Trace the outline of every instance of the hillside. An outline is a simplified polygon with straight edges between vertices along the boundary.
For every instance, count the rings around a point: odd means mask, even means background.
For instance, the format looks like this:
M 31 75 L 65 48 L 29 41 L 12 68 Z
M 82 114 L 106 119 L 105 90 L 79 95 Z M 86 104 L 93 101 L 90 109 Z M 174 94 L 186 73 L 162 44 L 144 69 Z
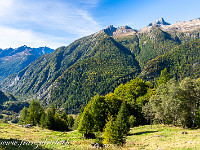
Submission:
M 1 48 L 0 53 L 0 82 L 10 75 L 11 75 L 20 71 L 26 67 L 32 62 L 34 61 L 39 57 L 44 54 L 53 52 L 54 50 L 47 47 L 33 48 L 28 47 L 24 45 L 18 48 L 13 49 L 13 48 L 4 49 L 3 51 Z
M 143 71 L 142 70 L 142 75 L 147 79 L 151 79 L 155 78 L 159 76 L 162 69 L 167 68 L 168 71 L 171 75 L 171 77 L 175 77 L 177 79 L 182 79 L 186 77 L 190 77 L 199 78 L 200 76 L 200 40 L 196 40 L 194 41 L 188 42 L 174 48 L 173 51 L 170 52 L 164 55 L 159 56 L 154 59 L 153 59 L 147 63 Z
M 0 107 L 4 102 L 9 101 L 16 101 L 15 97 L 13 95 L 6 93 L 5 93 L 1 91 L 0 92 Z
M 12 75 L 2 82 L 1 83 L 1 87 L 5 90 L 12 92 L 15 95 L 25 98 L 41 98 L 48 90 L 54 81 L 60 76 L 64 73 L 65 70 L 74 64 L 82 59 L 89 57 L 91 56 L 89 54 L 91 51 L 99 41 L 100 40 L 106 36 L 105 33 L 99 32 L 101 33 L 91 35 L 80 39 L 75 41 L 68 46 L 66 47 L 61 47 L 56 50 L 52 53 L 50 54 L 44 55 L 40 57 L 26 68 L 18 73 Z
M 111 25 L 111 26 L 96 33 L 82 38 L 75 41 L 68 46 L 56 49 L 53 53 L 43 55 L 33 62 L 23 70 L 6 78 L 0 85 L 2 89 L 11 93 L 15 96 L 21 99 L 28 99 L 37 98 L 41 100 L 45 105 L 54 104 L 59 108 L 61 107 L 73 112 L 78 112 L 82 104 L 87 104 L 91 97 L 97 94 L 103 95 L 113 91 L 120 83 L 124 83 L 138 76 L 143 77 L 148 80 L 159 76 L 161 70 L 167 67 L 171 74 L 175 75 L 178 78 L 189 76 L 194 77 L 198 77 L 199 71 L 199 41 L 192 41 L 199 38 L 199 33 L 200 29 L 198 25 L 199 19 L 195 19 L 194 21 L 179 23 L 178 29 L 171 28 L 172 26 L 176 26 L 176 24 L 171 25 L 162 19 L 162 18 L 140 30 L 135 30 L 127 26 L 120 27 L 116 28 Z M 190 67 L 194 68 L 192 73 Z M 157 58 L 162 61 L 157 62 Z
M 140 68 L 138 63 L 135 59 L 135 57 L 130 51 L 120 44 L 115 41 L 111 38 L 106 36 L 100 43 L 96 45 L 87 57 L 87 58 L 83 60 L 78 62 L 72 66 L 67 69 L 56 81 L 53 85 L 53 88 L 51 89 L 50 102 L 56 104 L 57 106 L 67 108 L 67 110 L 73 110 L 77 112 L 81 105 L 87 103 L 95 94 L 99 93 L 100 95 L 104 95 L 114 90 L 120 83 L 124 83 L 137 76 L 140 72 Z

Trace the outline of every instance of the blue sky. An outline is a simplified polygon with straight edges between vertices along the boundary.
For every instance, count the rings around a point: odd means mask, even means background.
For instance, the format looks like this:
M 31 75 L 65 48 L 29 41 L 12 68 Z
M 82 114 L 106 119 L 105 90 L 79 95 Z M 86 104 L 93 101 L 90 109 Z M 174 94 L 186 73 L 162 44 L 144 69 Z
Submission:
M 162 17 L 169 23 L 174 23 L 178 21 L 185 21 L 194 19 L 200 17 L 200 0 L 125 0 L 0 0 L 0 48 L 7 48 L 11 47 L 15 48 L 24 45 L 35 47 L 47 46 L 53 48 L 57 48 L 61 46 L 66 46 L 75 40 L 84 36 L 86 36 L 105 28 L 109 25 L 114 25 L 115 27 L 127 25 L 135 29 L 139 29 L 146 26 L 150 23 Z

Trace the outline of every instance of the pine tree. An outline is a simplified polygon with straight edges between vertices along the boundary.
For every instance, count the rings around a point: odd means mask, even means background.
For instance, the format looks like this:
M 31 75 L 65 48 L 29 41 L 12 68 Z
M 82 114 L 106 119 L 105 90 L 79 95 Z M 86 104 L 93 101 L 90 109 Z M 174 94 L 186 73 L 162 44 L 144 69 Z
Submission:
M 88 134 L 93 132 L 94 124 L 93 116 L 92 115 L 87 106 L 84 110 L 84 111 L 81 117 L 79 125 L 77 130 L 81 133 L 84 134 Z
M 119 111 L 117 116 L 116 121 L 111 117 L 106 125 L 105 124 L 104 134 L 103 139 L 104 137 L 104 143 L 108 143 L 112 144 L 123 145 L 125 142 L 125 138 L 129 131 L 130 131 L 129 116 L 129 112 L 127 108 L 127 102 L 124 101 Z
M 70 128 L 72 128 L 74 124 L 74 118 L 71 116 L 69 116 L 68 119 L 68 123 Z
M 114 130 L 115 122 L 113 118 L 114 117 L 109 117 L 108 121 L 105 126 L 104 130 L 103 139 L 103 143 L 106 144 L 115 144 L 116 142 L 116 141 L 115 134 L 116 136 L 115 131 L 117 130 Z
M 20 114 L 20 118 L 18 124 L 25 125 L 27 121 L 27 117 L 28 111 L 27 107 L 24 107 L 21 112 Z
M 115 129 L 113 130 L 117 130 L 117 136 L 116 134 L 117 142 L 116 144 L 121 144 L 125 143 L 125 137 L 128 133 L 130 131 L 129 116 L 130 116 L 129 113 L 127 106 L 127 102 L 125 100 L 122 104 L 122 105 L 116 119 L 115 125 Z
M 55 108 L 48 108 L 47 110 L 47 114 L 46 115 L 44 125 L 45 123 L 45 127 L 52 130 L 55 129 L 55 117 L 54 119 L 55 113 Z
M 161 71 L 161 74 L 158 80 L 157 79 L 157 84 L 158 86 L 162 84 L 162 83 L 166 83 L 170 78 L 169 77 L 169 73 L 167 72 L 167 68 L 163 68 L 165 69 Z
M 32 100 L 30 103 L 30 105 L 28 111 L 28 115 L 27 119 L 28 123 L 29 123 L 35 126 L 35 125 L 39 124 L 38 125 L 40 124 L 40 120 L 43 113 L 44 113 L 44 109 L 41 105 L 39 101 Z

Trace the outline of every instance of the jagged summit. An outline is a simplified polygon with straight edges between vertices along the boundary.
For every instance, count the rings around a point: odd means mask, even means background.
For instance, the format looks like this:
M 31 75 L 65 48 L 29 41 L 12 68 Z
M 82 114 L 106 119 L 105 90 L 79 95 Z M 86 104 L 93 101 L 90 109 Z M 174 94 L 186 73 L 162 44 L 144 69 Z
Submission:
M 153 23 L 151 23 L 147 26 L 157 26 L 166 25 L 170 25 L 170 23 L 167 23 L 161 16 L 161 18 L 157 20 Z
M 103 30 L 107 35 L 112 36 L 113 36 L 113 33 L 118 29 L 116 28 L 112 25 L 109 25 L 106 29 Z
M 160 19 L 155 22 L 154 23 L 158 25 L 170 25 L 170 23 L 168 23 L 161 17 Z
M 194 20 L 184 21 L 180 21 L 173 24 L 170 24 L 166 22 L 165 21 L 163 18 L 160 18 L 160 19 L 154 22 L 155 23 L 150 23 L 148 26 L 143 28 L 138 31 L 138 33 L 150 33 L 152 31 L 153 27 L 158 27 L 162 30 L 166 32 L 188 32 L 196 30 L 200 30 L 200 18 L 192 19 Z
M 132 35 L 137 33 L 137 30 L 135 30 L 128 26 L 127 25 L 116 28 L 112 25 L 110 25 L 105 29 L 103 30 L 107 35 L 112 36 L 123 36 Z

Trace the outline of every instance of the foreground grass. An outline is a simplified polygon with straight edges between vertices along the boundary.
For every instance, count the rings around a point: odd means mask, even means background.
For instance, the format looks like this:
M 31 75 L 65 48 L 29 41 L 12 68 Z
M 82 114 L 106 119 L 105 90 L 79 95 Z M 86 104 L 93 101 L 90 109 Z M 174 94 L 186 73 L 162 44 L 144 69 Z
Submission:
M 46 129 L 43 129 L 39 127 L 35 127 L 29 128 L 20 127 L 16 124 L 10 124 L 0 123 L 0 150 L 3 149 L 9 150 L 14 149 L 20 150 L 35 149 L 63 149 L 86 149 L 92 146 L 90 144 L 95 140 L 89 140 L 83 139 L 81 134 L 76 131 L 62 132 L 54 131 Z M 11 144 L 7 145 L 5 145 L 5 139 L 7 142 L 16 141 L 17 141 L 17 145 L 13 146 Z M 67 143 L 62 144 L 63 142 L 64 141 Z
M 125 149 L 140 149 L 159 150 L 181 150 L 179 149 L 188 150 L 199 150 L 200 148 L 200 130 L 196 129 L 193 130 L 189 129 L 183 129 L 179 127 L 173 127 L 162 125 L 154 125 L 152 129 L 148 126 L 144 126 L 138 127 L 132 129 L 129 136 L 127 138 L 127 142 L 124 148 Z M 182 134 L 183 131 L 187 132 L 187 134 Z
M 20 127 L 15 124 L 10 124 L 0 123 L 0 150 L 3 149 L 10 150 L 15 149 L 19 150 L 36 149 L 44 149 L 48 150 L 57 149 L 92 149 L 91 143 L 95 140 L 89 140 L 83 139 L 81 134 L 76 131 L 64 132 L 66 133 L 43 129 L 39 127 L 26 128 Z M 122 149 L 126 150 L 133 149 L 139 149 L 160 150 L 179 149 L 188 150 L 193 149 L 191 150 L 196 150 L 200 149 L 200 130 L 183 129 L 179 127 L 173 127 L 161 125 L 154 125 L 152 129 L 148 126 L 143 126 L 132 128 L 129 135 L 127 137 L 126 143 L 123 147 L 119 147 L 111 146 L 105 149 Z M 15 141 L 16 142 L 15 146 L 6 144 L 5 142 L 10 142 Z M 189 134 L 182 134 L 183 131 L 185 131 Z M 66 143 L 62 144 L 63 141 L 66 141 Z

